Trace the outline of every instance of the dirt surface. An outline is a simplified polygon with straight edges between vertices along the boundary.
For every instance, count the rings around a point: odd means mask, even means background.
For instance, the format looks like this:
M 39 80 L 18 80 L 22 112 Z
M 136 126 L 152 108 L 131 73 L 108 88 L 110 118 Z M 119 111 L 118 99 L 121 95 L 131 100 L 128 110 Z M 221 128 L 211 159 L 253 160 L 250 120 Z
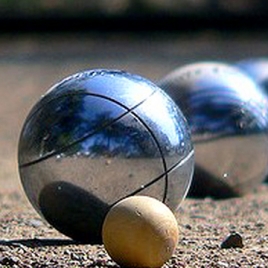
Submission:
M 0 121 L 1 125 L 0 140 L 0 180 L 1 184 L 0 195 L 0 267 L 119 267 L 108 256 L 102 245 L 86 245 L 78 244 L 59 233 L 39 216 L 28 202 L 21 186 L 17 169 L 17 147 L 20 130 L 27 114 L 32 106 L 49 87 L 67 75 L 86 69 L 99 68 L 116 68 L 139 74 L 156 81 L 173 69 L 183 63 L 200 60 L 218 60 L 229 61 L 248 57 L 268 55 L 268 39 L 264 36 L 234 36 L 215 38 L 213 33 L 207 32 L 197 36 L 140 36 L 96 35 L 92 36 L 80 35 L 53 36 L 49 35 L 29 36 L 12 36 L 8 35 L 0 37 Z M 240 198 L 221 200 L 187 198 L 176 213 L 181 233 L 179 243 L 174 255 L 164 267 L 267 267 L 268 259 L 268 185 L 259 185 L 258 190 Z M 242 238 L 243 247 L 233 248 L 221 248 L 222 242 L 233 232 L 239 233 Z
M 175 254 L 163 267 L 267 267 L 268 255 L 268 235 L 267 231 L 268 211 L 267 186 L 261 186 L 258 193 L 251 194 L 242 198 L 231 199 L 223 201 L 214 201 L 210 199 L 197 200 L 193 199 L 187 199 L 176 214 L 180 229 L 180 239 Z M 26 201 L 22 193 L 18 189 L 12 191 L 1 193 L 0 248 L 0 265 L 10 267 L 119 267 L 109 258 L 102 245 L 82 245 L 76 243 L 59 233 L 40 218 Z M 233 231 L 238 233 L 242 236 L 243 247 L 222 249 L 221 244 Z

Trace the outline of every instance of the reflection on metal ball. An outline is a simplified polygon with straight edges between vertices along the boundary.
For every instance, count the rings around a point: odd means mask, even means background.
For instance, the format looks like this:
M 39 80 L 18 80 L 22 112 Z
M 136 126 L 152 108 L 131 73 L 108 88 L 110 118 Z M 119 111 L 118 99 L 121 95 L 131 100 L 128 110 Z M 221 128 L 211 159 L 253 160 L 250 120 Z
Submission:
M 191 182 L 194 164 L 193 159 L 193 148 L 188 125 L 180 110 L 171 98 L 153 83 L 139 76 L 116 70 L 90 70 L 73 75 L 61 81 L 49 90 L 32 109 L 25 122 L 21 133 L 19 145 L 19 170 L 23 186 L 30 201 L 36 210 L 53 226 L 64 234 L 76 240 L 91 243 L 100 243 L 102 223 L 107 212 L 111 206 L 123 198 L 137 194 L 150 196 L 162 201 L 174 211 L 187 193 Z
M 180 107 L 190 126 L 195 152 L 195 170 L 191 194 L 201 196 L 208 195 L 219 198 L 223 198 L 241 195 L 250 191 L 266 177 L 268 166 L 268 136 L 267 132 L 268 120 L 267 100 L 261 88 L 250 78 L 237 68 L 220 62 L 197 62 L 180 67 L 169 74 L 159 81 L 158 85 L 168 93 Z
M 263 89 L 264 90 L 267 97 L 268 99 L 268 58 L 248 58 L 250 59 L 245 59 L 240 61 L 236 63 L 236 66 L 246 73 L 248 75 L 255 80 L 255 82 L 259 84 Z M 266 178 L 266 182 L 268 183 L 268 175 Z
M 267 95 L 268 93 L 268 58 L 253 58 L 249 59 L 245 59 L 240 61 L 235 64 L 239 68 L 256 81 L 259 85 L 263 87 Z

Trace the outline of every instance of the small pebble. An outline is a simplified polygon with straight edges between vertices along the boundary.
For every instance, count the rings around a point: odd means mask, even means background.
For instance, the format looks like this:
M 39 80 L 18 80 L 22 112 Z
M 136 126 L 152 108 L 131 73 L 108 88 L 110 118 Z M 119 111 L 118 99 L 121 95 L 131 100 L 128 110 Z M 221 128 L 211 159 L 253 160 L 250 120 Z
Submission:
M 12 256 L 8 257 L 7 256 L 0 258 L 0 260 L 1 268 L 3 264 L 3 267 L 7 266 L 5 267 L 13 266 L 17 264 L 18 260 L 16 257 L 10 257 Z
M 243 248 L 244 244 L 243 246 L 243 239 L 241 235 L 237 233 L 231 233 L 221 244 L 221 248 L 227 249 L 230 248 Z
M 228 268 L 229 266 L 229 264 L 225 262 L 221 261 L 218 261 L 217 264 L 218 266 L 224 268 L 224 267 Z
M 43 221 L 35 219 L 30 219 L 28 223 L 30 223 L 28 224 L 36 228 L 40 227 L 44 225 Z

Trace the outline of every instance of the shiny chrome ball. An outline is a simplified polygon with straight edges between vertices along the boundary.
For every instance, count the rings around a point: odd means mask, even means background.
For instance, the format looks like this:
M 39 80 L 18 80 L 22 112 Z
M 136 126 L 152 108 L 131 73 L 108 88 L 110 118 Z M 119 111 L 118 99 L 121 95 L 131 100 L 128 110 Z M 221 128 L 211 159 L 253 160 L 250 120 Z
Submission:
M 177 208 L 189 189 L 193 171 L 193 148 L 187 122 L 179 109 L 172 99 L 162 90 L 151 82 L 139 76 L 116 70 L 91 70 L 72 75 L 57 84 L 48 91 L 32 109 L 25 122 L 21 133 L 19 145 L 19 170 L 23 186 L 30 201 L 36 210 L 53 226 L 64 234 L 76 240 L 92 243 L 100 243 L 102 223 L 106 214 L 110 207 L 123 198 L 137 194 L 150 196 L 162 201 L 173 210 Z
M 192 139 L 194 144 L 196 165 L 191 193 L 199 196 L 208 195 L 221 198 L 241 195 L 253 189 L 259 182 L 263 181 L 268 169 L 268 105 L 262 89 L 251 79 L 237 68 L 218 62 L 199 62 L 180 67 L 166 76 L 158 83 L 174 100 L 180 107 L 189 123 L 192 134 Z

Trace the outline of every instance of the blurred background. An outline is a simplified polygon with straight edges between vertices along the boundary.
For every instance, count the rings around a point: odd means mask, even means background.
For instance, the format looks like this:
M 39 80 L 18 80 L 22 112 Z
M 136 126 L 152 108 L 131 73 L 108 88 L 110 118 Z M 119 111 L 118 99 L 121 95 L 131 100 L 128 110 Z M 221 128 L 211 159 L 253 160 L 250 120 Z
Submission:
M 113 1 L 105 0 L 92 1 L 88 0 L 41 0 L 37 1 L 31 0 L 1 0 L 1 14 L 12 17 L 21 16 L 29 16 L 36 17 L 41 15 L 52 16 L 57 14 L 63 17 L 83 15 L 86 16 L 93 16 L 105 15 L 109 16 L 114 15 L 131 15 L 136 16 L 139 14 L 153 14 L 161 13 L 177 15 L 190 14 L 199 15 L 203 15 L 207 14 L 214 15 L 209 12 L 221 12 L 233 14 L 248 14 L 256 12 L 264 14 L 267 9 L 267 2 L 264 0 L 238 0 L 234 1 L 230 0 L 111 0 Z
M 156 82 L 173 69 L 183 64 L 196 61 L 215 60 L 230 62 L 251 57 L 264 57 L 268 55 L 268 6 L 266 0 L 97 0 L 0 0 L 0 123 L 1 127 L 0 136 L 0 181 L 9 181 L 9 183 L 2 183 L 3 191 L 13 189 L 10 182 L 16 187 L 20 185 L 17 170 L 17 149 L 20 131 L 27 115 L 32 107 L 39 99 L 52 85 L 68 75 L 87 69 L 99 68 L 120 69 L 141 75 Z
M 238 0 L 234 1 L 230 0 L 112 0 L 114 1 L 104 0 L 93 1 L 87 0 L 41 0 L 37 1 L 31 0 L 1 0 L 1 14 L 5 14 L 7 16 L 27 16 L 54 15 L 60 11 L 62 17 L 71 16 L 77 16 L 79 13 L 86 16 L 103 14 L 108 15 L 124 15 L 131 14 L 137 16 L 137 13 L 162 13 L 178 15 L 185 14 L 209 14 L 210 11 L 217 12 L 248 14 L 258 11 L 257 12 L 264 14 L 267 9 L 267 4 L 265 0 Z M 6 12 L 12 13 L 14 14 L 6 14 Z
M 10 29 L 19 31 L 24 30 L 62 30 L 66 31 L 75 30 L 95 30 L 99 29 L 120 30 L 153 30 L 172 30 L 179 29 L 184 30 L 190 27 L 197 28 L 206 27 L 210 27 L 214 28 L 219 26 L 227 28 L 246 27 L 256 27 L 263 28 L 266 23 L 268 7 L 267 1 L 263 0 L 154 0 L 100 0 L 96 1 L 88 0 L 41 0 L 37 1 L 33 0 L 0 0 L 0 17 L 3 22 L 0 26 L 2 30 L 6 30 Z M 70 23 L 66 24 L 67 19 Z M 128 26 L 124 23 L 129 22 Z

